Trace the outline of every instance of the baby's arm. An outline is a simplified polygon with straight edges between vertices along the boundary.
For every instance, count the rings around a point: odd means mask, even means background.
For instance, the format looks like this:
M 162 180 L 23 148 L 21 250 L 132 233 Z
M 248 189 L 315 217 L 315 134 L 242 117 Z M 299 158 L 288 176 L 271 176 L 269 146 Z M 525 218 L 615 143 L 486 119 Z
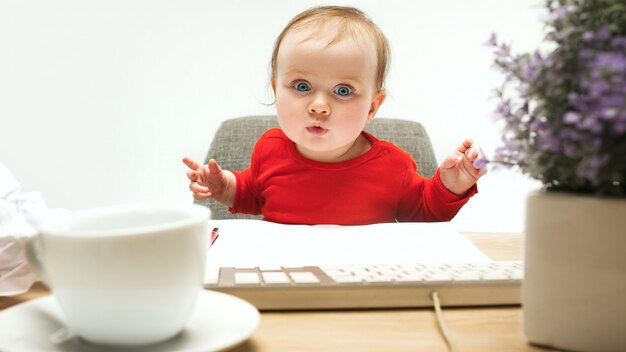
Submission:
M 472 147 L 473 143 L 471 139 L 467 138 L 461 143 L 453 153 L 446 157 L 440 166 L 440 173 L 441 181 L 448 190 L 458 195 L 463 196 L 476 182 L 480 177 L 486 173 L 486 168 L 476 168 L 473 162 L 480 156 L 476 148 Z
M 199 200 L 212 198 L 224 204 L 230 208 L 232 208 L 234 204 L 236 189 L 236 178 L 234 174 L 227 170 L 222 170 L 216 161 L 211 159 L 207 165 L 202 165 L 187 157 L 183 157 L 183 163 L 188 166 L 187 176 L 190 181 L 189 189 L 191 190 L 195 199 Z

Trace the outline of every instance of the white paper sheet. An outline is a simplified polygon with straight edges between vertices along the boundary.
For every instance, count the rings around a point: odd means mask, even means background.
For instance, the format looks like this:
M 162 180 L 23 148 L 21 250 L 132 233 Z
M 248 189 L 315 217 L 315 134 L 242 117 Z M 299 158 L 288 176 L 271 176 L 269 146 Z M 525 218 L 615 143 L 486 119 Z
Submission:
M 473 245 L 471 241 L 459 233 L 448 223 L 401 223 L 379 224 L 360 226 L 308 225 L 285 225 L 256 220 L 210 220 L 209 228 L 219 227 L 219 236 L 208 252 L 207 265 L 211 267 L 236 267 L 281 266 L 289 267 L 358 264 L 397 264 L 423 262 L 479 262 L 490 261 L 490 258 Z

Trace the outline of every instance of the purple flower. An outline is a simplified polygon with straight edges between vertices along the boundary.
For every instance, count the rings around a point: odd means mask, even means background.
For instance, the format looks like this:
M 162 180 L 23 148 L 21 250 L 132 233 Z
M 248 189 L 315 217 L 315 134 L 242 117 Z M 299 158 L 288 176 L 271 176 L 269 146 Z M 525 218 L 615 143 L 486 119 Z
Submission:
M 600 98 L 609 91 L 610 87 L 609 83 L 605 81 L 600 80 L 599 76 L 596 81 L 590 83 L 586 82 L 584 85 L 589 91 L 589 95 L 595 99 Z
M 501 43 L 498 47 L 499 52 L 498 50 L 499 55 L 504 56 L 506 56 L 510 55 L 510 46 L 504 43 Z
M 544 121 L 538 120 L 533 120 L 529 125 L 530 130 L 535 132 L 545 130 L 547 129 L 549 125 Z
M 614 49 L 619 50 L 619 49 L 626 50 L 626 37 L 616 37 L 612 39 L 611 43 L 611 47 Z
M 510 107 L 510 104 L 506 101 L 502 101 L 498 106 L 496 110 L 497 113 L 501 115 L 508 115 Z
M 555 151 L 559 149 L 560 145 L 560 143 L 558 139 L 553 137 L 551 134 L 548 133 L 538 134 L 538 145 L 540 150 L 549 151 Z
M 596 38 L 599 40 L 603 41 L 609 39 L 611 35 L 611 31 L 606 27 L 601 27 L 596 33 Z
M 592 62 L 592 67 L 606 70 L 610 70 L 615 73 L 622 72 L 626 70 L 626 57 L 620 53 L 616 53 L 605 52 L 597 54 L 593 63 Z
M 521 76 L 524 81 L 529 81 L 532 79 L 536 72 L 536 70 L 535 68 L 530 66 L 527 66 L 522 69 Z
M 614 108 L 607 108 L 603 110 L 602 109 L 601 116 L 602 117 L 606 119 L 611 119 L 618 115 L 618 110 Z
M 579 94 L 573 93 L 572 92 L 568 94 L 568 100 L 571 105 L 575 107 L 581 107 L 582 105 L 583 100 Z
M 555 33 L 555 38 L 559 40 L 565 39 L 567 37 L 574 33 L 574 29 L 570 28 L 568 28 L 563 30 Z
M 582 120 L 577 126 L 582 129 L 590 132 L 594 134 L 598 134 L 602 132 L 603 130 L 603 126 L 598 119 L 593 116 L 588 116 L 588 117 Z
M 599 100 L 600 105 L 607 107 L 618 109 L 624 105 L 624 101 L 626 98 L 626 96 L 623 94 L 616 93 L 611 95 L 601 97 Z
M 565 123 L 572 124 L 578 123 L 581 119 L 581 118 L 580 114 L 577 113 L 572 111 L 568 111 L 564 116 L 563 119 Z
M 577 155 L 578 149 L 575 144 L 571 143 L 565 143 L 563 147 L 563 151 L 566 156 L 570 158 L 575 158 Z
M 581 60 L 586 60 L 592 58 L 594 54 L 592 50 L 588 49 L 584 49 L 580 51 L 579 56 Z
M 473 161 L 473 166 L 478 169 L 483 169 L 487 166 L 488 162 L 488 160 L 483 157 L 481 156 Z
M 599 168 L 607 164 L 610 159 L 609 155 L 594 155 L 589 161 L 589 165 L 594 168 Z
M 564 17 L 570 13 L 574 12 L 577 10 L 577 6 L 573 5 L 567 5 L 563 6 L 560 6 L 554 9 L 552 13 L 552 20 L 558 20 Z

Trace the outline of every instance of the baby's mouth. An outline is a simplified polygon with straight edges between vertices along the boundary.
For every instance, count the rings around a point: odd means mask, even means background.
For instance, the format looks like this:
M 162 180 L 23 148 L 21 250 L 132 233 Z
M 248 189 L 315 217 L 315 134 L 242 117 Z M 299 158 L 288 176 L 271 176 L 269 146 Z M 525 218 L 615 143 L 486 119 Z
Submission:
M 320 126 L 310 126 L 306 128 L 309 133 L 320 136 L 328 132 L 328 129 L 324 128 Z

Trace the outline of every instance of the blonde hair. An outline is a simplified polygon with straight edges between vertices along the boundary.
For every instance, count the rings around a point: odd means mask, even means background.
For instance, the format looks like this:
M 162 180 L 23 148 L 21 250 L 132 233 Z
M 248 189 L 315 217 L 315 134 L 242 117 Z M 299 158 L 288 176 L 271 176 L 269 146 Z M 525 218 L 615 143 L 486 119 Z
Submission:
M 274 45 L 271 61 L 271 77 L 272 87 L 274 87 L 277 75 L 277 59 L 280 46 L 286 34 L 291 30 L 295 30 L 313 27 L 316 28 L 323 28 L 332 24 L 337 26 L 335 37 L 331 39 L 327 45 L 331 45 L 342 40 L 347 36 L 349 36 L 356 41 L 362 40 L 364 34 L 375 43 L 377 60 L 376 81 L 376 88 L 380 90 L 384 89 L 384 85 L 389 65 L 390 55 L 390 48 L 387 39 L 382 32 L 365 13 L 358 9 L 352 7 L 334 6 L 321 6 L 309 9 L 295 16 L 286 26 L 277 38 Z M 306 39 L 310 39 L 316 35 L 315 31 Z

